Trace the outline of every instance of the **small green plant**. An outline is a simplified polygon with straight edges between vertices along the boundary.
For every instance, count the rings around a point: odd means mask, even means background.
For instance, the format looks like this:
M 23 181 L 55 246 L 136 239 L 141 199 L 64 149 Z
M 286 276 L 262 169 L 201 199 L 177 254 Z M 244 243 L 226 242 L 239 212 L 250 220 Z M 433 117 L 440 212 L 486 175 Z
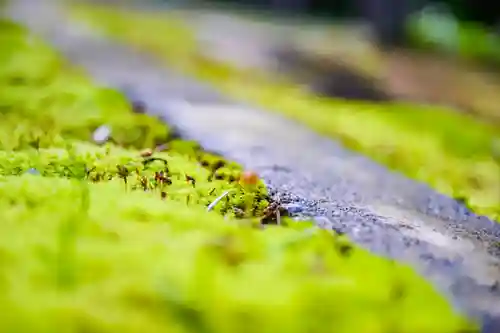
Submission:
M 258 188 L 257 188 L 259 181 L 259 177 L 255 172 L 251 171 L 246 171 L 241 174 L 240 180 L 240 184 L 243 189 L 243 195 L 244 207 L 245 216 L 248 217 L 252 216 L 252 213 L 255 196 Z

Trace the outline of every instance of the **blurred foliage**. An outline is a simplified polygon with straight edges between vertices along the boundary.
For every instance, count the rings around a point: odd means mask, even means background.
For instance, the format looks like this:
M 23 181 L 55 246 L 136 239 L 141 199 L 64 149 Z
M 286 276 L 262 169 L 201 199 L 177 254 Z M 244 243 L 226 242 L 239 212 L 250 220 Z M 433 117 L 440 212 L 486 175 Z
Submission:
M 474 60 L 484 63 L 493 65 L 500 68 L 500 35 L 487 29 L 479 23 L 459 21 L 457 17 L 446 7 L 432 7 L 430 6 L 412 16 L 409 21 L 408 26 L 409 37 L 413 45 L 425 49 L 437 50 L 453 54 L 457 54 L 465 59 Z
M 417 8 L 427 5 L 445 6 L 462 21 L 467 21 L 482 22 L 488 24 L 498 15 L 495 10 L 496 6 L 491 4 L 485 0 L 401 0 L 410 2 L 412 7 Z M 305 11 L 305 13 L 336 18 L 340 18 L 359 17 L 370 4 L 369 0 L 361 1 L 339 0 L 341 1 L 317 0 L 304 0 L 305 6 L 300 8 Z M 275 4 L 271 1 L 259 0 L 205 0 L 204 3 L 226 3 L 252 5 L 270 9 Z M 167 2 L 170 0 L 156 0 L 159 1 Z
M 62 139 L 89 140 L 97 127 L 106 124 L 112 129 L 114 141 L 122 146 L 138 148 L 151 147 L 168 139 L 170 130 L 153 118 L 142 114 L 134 114 L 128 101 L 120 94 L 108 88 L 90 86 L 88 81 L 79 69 L 70 66 L 52 50 L 31 36 L 23 29 L 8 22 L 0 21 L 0 115 L 3 119 L 0 123 L 0 149 L 15 150 L 26 148 L 36 141 L 40 148 L 65 145 Z M 129 127 L 131 123 L 135 124 L 134 128 Z M 12 129 L 12 123 L 17 125 Z
M 414 12 L 409 16 L 407 26 L 410 43 L 413 47 L 450 52 L 457 54 L 465 58 L 484 62 L 500 67 L 500 35 L 492 30 L 492 21 L 500 7 L 488 4 L 484 1 L 477 1 L 483 5 L 466 0 L 445 0 L 435 1 L 401 0 L 409 2 L 408 8 L 414 8 Z M 369 12 L 369 7 L 373 5 L 371 0 L 357 1 L 297 0 L 306 3 L 302 13 L 333 19 L 340 19 L 361 17 Z M 220 2 L 238 4 L 249 4 L 270 9 L 273 2 L 259 1 L 224 0 L 215 1 L 211 0 L 206 3 L 216 3 Z M 402 15 L 393 11 L 389 6 L 380 10 L 385 12 L 386 20 L 390 21 L 392 15 Z

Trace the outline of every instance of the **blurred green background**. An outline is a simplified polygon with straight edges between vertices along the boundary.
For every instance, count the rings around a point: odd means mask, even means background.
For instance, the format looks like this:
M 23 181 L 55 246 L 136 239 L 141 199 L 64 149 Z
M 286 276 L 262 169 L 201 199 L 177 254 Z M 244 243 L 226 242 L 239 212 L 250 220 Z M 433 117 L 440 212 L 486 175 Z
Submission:
M 499 18 L 500 4 L 492 1 L 452 0 L 445 1 L 409 0 L 357 0 L 353 1 L 343 0 L 336 1 L 320 0 L 212 0 L 202 2 L 207 4 L 238 5 L 246 5 L 280 13 L 306 15 L 338 20 L 368 18 L 371 22 L 378 34 L 385 35 L 382 39 L 403 35 L 407 46 L 436 51 L 457 54 L 464 58 L 480 61 L 489 65 L 500 66 L 500 22 Z

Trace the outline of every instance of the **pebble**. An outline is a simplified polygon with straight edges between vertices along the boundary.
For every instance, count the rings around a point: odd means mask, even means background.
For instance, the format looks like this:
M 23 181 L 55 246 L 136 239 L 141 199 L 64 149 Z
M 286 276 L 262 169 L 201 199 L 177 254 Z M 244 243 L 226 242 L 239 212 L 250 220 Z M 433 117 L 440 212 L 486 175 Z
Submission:
M 332 224 L 330 220 L 324 216 L 317 216 L 313 218 L 313 219 L 318 227 L 328 229 L 329 227 L 330 229 Z
M 302 205 L 298 204 L 290 203 L 292 204 L 287 204 L 282 206 L 288 211 L 288 213 L 292 214 L 296 214 L 301 213 L 304 209 L 304 207 Z
M 34 168 L 31 168 L 27 170 L 26 173 L 29 174 L 36 175 L 40 175 L 40 172 L 38 170 Z
M 111 133 L 111 129 L 107 126 L 106 125 L 102 125 L 95 130 L 93 134 L 93 140 L 98 144 L 102 144 L 108 141 L 110 137 Z

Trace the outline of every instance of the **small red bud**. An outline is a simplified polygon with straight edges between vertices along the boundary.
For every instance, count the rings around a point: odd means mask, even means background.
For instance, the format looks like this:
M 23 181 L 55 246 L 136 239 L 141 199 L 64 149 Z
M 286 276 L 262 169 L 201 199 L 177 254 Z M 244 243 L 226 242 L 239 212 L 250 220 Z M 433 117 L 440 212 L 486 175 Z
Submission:
M 241 174 L 240 179 L 240 183 L 243 185 L 255 185 L 258 183 L 259 179 L 259 177 L 256 172 L 252 171 L 245 171 Z

